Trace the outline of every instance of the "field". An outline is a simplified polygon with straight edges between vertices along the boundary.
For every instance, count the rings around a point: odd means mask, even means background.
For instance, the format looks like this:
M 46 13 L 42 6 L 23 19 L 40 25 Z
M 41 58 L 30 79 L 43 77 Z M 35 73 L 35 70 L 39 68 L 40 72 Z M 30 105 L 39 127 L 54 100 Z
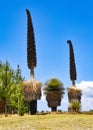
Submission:
M 3 116 L 5 115 L 0 115 L 0 130 L 93 130 L 93 115 L 79 114 L 59 114 L 51 113 L 53 114 L 41 115 L 26 115 L 22 116 L 14 115 L 8 115 L 8 117 Z

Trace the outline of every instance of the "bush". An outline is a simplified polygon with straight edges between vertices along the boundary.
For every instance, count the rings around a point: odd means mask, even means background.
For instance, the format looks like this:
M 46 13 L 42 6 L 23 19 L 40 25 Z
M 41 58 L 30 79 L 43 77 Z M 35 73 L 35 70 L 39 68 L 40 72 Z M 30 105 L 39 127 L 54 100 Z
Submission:
M 81 104 L 77 101 L 73 101 L 71 104 L 71 109 L 72 107 L 73 112 L 79 113 L 81 109 Z

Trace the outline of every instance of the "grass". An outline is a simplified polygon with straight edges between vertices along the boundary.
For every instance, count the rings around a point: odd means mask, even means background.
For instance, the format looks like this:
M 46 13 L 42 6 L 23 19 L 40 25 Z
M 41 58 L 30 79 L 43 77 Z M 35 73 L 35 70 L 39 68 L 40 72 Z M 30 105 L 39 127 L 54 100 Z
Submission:
M 48 114 L 46 115 L 26 115 L 22 116 L 14 115 L 8 115 L 8 117 L 3 116 L 5 115 L 0 115 L 0 130 L 93 130 L 93 115 L 79 114 Z

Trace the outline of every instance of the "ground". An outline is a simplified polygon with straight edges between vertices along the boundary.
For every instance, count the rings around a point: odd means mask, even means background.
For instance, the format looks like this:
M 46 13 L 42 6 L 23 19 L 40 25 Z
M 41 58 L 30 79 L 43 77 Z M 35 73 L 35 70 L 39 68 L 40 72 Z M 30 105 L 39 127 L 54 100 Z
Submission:
M 41 115 L 26 115 L 22 116 L 14 115 L 8 115 L 8 117 L 3 116 L 5 115 L 0 115 L 0 130 L 93 130 L 93 115 L 79 114 L 55 114 L 51 113 L 53 114 Z

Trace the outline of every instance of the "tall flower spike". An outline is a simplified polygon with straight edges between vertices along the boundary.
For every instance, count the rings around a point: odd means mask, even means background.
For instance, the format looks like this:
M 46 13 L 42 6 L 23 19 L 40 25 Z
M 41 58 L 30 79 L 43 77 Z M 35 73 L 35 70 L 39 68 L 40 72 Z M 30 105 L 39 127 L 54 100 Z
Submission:
M 70 58 L 70 78 L 72 82 L 72 85 L 75 86 L 75 80 L 77 79 L 76 68 L 74 56 L 74 52 L 71 40 L 68 40 L 67 43 L 69 44 L 69 48 Z
M 31 71 L 30 75 L 31 73 L 31 77 L 34 77 L 34 66 L 35 68 L 37 63 L 36 54 L 36 49 L 35 42 L 34 31 L 31 17 L 30 13 L 28 9 L 26 9 L 27 15 L 27 24 L 28 22 L 27 27 L 27 61 L 28 67 Z

